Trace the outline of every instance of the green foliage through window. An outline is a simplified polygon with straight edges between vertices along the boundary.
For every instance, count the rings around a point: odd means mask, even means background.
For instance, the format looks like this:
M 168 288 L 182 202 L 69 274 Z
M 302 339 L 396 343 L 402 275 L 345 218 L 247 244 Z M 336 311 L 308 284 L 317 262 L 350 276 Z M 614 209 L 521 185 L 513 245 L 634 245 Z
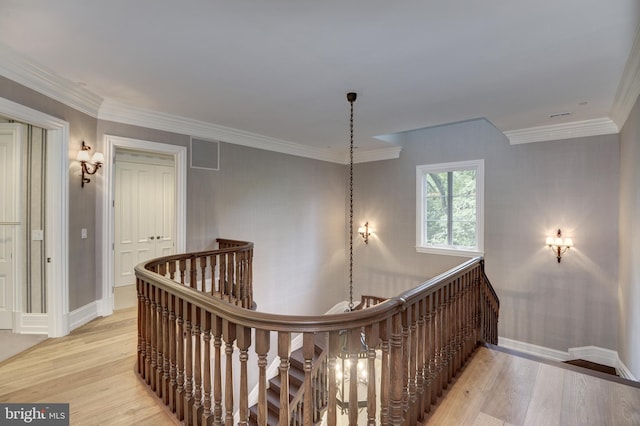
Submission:
M 421 196 L 422 226 L 419 246 L 450 248 L 468 250 L 479 250 L 479 231 L 478 192 L 479 166 L 464 164 L 464 167 L 446 169 L 446 165 L 426 166 L 419 166 L 422 192 Z

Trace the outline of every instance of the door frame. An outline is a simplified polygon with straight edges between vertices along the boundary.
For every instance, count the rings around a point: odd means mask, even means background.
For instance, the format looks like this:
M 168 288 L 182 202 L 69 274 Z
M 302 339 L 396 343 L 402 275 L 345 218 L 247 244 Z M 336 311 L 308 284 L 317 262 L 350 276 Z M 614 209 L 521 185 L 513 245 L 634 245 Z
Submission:
M 10 125 L 15 127 L 13 152 L 11 160 L 14 168 L 13 173 L 17 177 L 15 182 L 8 182 L 13 185 L 18 189 L 14 192 L 13 201 L 13 213 L 11 217 L 17 224 L 11 225 L 11 237 L 13 244 L 11 267 L 12 280 L 11 284 L 11 332 L 19 332 L 18 328 L 21 318 L 22 298 L 22 294 L 24 290 L 22 279 L 23 274 L 22 261 L 22 253 L 25 248 L 26 242 L 23 237 L 24 228 L 22 196 L 23 198 L 22 171 L 22 153 L 26 132 L 22 123 L 1 123 Z M 19 140 L 15 144 L 15 138 Z
M 113 167 L 116 151 L 119 148 L 170 155 L 174 156 L 175 178 L 175 197 L 176 207 L 175 218 L 176 224 L 175 233 L 176 253 L 186 252 L 186 205 L 187 183 L 187 148 L 183 146 L 173 145 L 104 134 L 104 146 L 105 166 L 104 177 L 105 181 L 102 203 L 98 211 L 102 212 L 103 257 L 102 280 L 102 297 L 98 306 L 98 315 L 104 316 L 113 314 L 114 298 L 113 294 L 114 282 L 114 240 L 115 234 L 113 205 L 115 186 L 115 167 Z
M 46 262 L 47 290 L 47 307 L 46 322 L 39 319 L 45 319 L 43 314 L 32 317 L 22 312 L 22 287 L 14 295 L 14 331 L 25 333 L 47 333 L 49 337 L 61 337 L 69 333 L 69 321 L 68 302 L 69 298 L 68 227 L 69 155 L 69 122 L 14 102 L 0 96 L 0 114 L 13 119 L 35 125 L 47 130 L 46 151 L 46 185 L 47 203 L 45 215 L 45 251 L 51 262 Z

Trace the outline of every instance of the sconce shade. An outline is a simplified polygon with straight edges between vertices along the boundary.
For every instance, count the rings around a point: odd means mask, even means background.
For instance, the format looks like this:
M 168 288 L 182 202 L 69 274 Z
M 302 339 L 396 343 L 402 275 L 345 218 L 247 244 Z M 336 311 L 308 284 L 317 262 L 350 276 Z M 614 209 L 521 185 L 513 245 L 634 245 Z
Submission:
M 104 163 L 104 157 L 102 153 L 100 152 L 95 152 L 93 156 L 92 157 L 91 162 L 95 164 L 99 163 L 102 164 Z
M 89 154 L 87 150 L 80 150 L 77 155 L 77 161 L 82 162 L 89 162 L 90 160 Z

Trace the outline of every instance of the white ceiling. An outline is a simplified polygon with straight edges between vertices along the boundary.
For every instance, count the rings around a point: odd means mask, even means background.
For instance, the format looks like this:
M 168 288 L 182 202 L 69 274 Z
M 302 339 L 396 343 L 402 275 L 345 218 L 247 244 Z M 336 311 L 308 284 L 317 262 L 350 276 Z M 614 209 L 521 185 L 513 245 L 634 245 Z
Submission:
M 338 0 L 308 1 L 260 0 L 134 0 L 0 0 L 0 41 L 20 55 L 114 103 L 120 103 L 249 132 L 314 148 L 344 148 L 348 142 L 348 105 L 345 94 L 356 90 L 356 145 L 366 149 L 389 146 L 377 136 L 475 118 L 485 117 L 502 131 L 610 117 L 614 99 L 640 23 L 640 0 L 548 0 L 526 1 L 500 0 L 424 0 L 420 1 Z M 573 114 L 553 119 L 549 115 L 567 112 Z

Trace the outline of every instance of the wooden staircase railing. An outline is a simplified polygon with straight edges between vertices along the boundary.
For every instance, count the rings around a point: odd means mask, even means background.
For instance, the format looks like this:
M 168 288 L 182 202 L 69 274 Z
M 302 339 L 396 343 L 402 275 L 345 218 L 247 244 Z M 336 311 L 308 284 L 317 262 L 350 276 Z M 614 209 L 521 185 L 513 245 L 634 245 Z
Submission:
M 280 378 L 278 424 L 283 426 L 296 422 L 306 425 L 314 424 L 317 414 L 314 399 L 325 394 L 327 399 L 326 424 L 335 425 L 338 419 L 336 372 L 338 355 L 346 345 L 355 361 L 363 339 L 367 347 L 366 362 L 368 381 L 364 398 L 367 402 L 366 410 L 358 410 L 358 381 L 351 381 L 347 414 L 349 424 L 415 424 L 422 421 L 479 343 L 496 343 L 499 301 L 485 274 L 482 258 L 473 259 L 400 295 L 381 302 L 372 297 L 372 306 L 356 311 L 320 316 L 291 316 L 263 313 L 252 310 L 251 268 L 252 246 L 246 242 L 228 246 L 223 240 L 220 250 L 161 258 L 136 267 L 139 318 L 138 337 L 138 372 L 143 380 L 184 424 L 249 424 L 249 376 L 252 386 L 257 382 L 258 396 L 257 425 L 268 425 L 266 370 L 270 354 L 279 358 L 278 374 Z M 302 353 L 305 376 L 304 391 L 291 399 L 289 384 L 289 372 L 292 361 L 292 336 L 302 332 Z M 313 364 L 317 339 L 326 341 L 326 360 Z

